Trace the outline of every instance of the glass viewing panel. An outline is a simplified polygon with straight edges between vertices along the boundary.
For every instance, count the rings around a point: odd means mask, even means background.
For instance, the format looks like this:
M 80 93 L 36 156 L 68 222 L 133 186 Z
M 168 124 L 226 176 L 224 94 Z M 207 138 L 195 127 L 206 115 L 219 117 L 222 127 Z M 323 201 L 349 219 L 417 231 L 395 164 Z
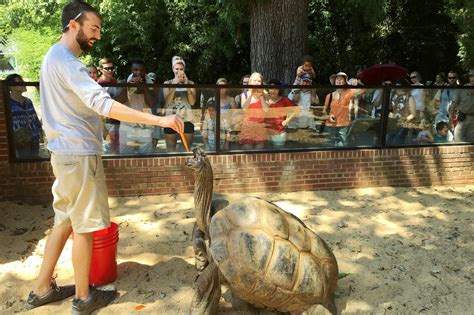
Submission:
M 228 95 L 234 96 L 235 108 L 221 101 L 221 118 L 220 122 L 221 134 L 221 143 L 227 143 L 228 150 L 275 150 L 321 148 L 365 146 L 371 146 L 379 144 L 378 135 L 380 124 L 380 116 L 376 115 L 372 119 L 365 105 L 365 94 L 373 91 L 358 89 L 343 89 L 315 88 L 299 89 L 281 88 L 276 86 L 263 89 L 229 89 Z
M 199 146 L 210 152 L 218 153 L 342 148 L 427 145 L 465 142 L 474 144 L 474 88 L 420 88 L 392 86 L 364 88 L 359 86 L 336 89 L 332 86 L 303 88 L 266 85 L 261 88 L 189 85 L 184 87 L 160 85 L 136 86 L 121 84 L 105 88 L 114 99 L 136 109 L 158 115 L 179 114 L 185 121 L 185 136 L 191 148 Z M 38 87 L 30 86 L 10 85 L 4 89 L 8 113 L 8 133 L 12 143 L 11 147 L 17 160 L 48 158 L 47 141 L 41 126 L 41 113 Z M 137 156 L 179 154 L 186 152 L 180 136 L 171 129 L 120 122 L 104 117 L 102 121 L 103 139 L 103 153 L 107 156 Z
M 420 88 L 414 89 L 410 87 L 402 88 L 396 87 L 391 90 L 388 120 L 386 135 L 386 146 L 426 145 L 467 142 L 474 143 L 474 88 L 459 89 L 446 86 L 440 89 L 426 89 Z
M 4 90 L 6 94 L 4 100 L 6 104 L 7 114 L 9 118 L 9 133 L 11 136 L 11 148 L 16 159 L 34 159 L 49 158 L 49 153 L 47 149 L 47 140 L 42 129 L 39 91 L 37 87 L 31 86 L 17 85 L 19 86 L 9 86 Z

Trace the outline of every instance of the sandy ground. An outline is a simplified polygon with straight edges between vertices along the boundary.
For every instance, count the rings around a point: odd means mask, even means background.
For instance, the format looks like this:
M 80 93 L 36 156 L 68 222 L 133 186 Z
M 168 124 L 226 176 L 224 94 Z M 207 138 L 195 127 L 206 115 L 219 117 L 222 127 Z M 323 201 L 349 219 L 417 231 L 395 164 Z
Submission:
M 330 245 L 338 261 L 340 272 L 346 276 L 339 280 L 336 304 L 340 314 L 472 314 L 474 307 L 474 233 L 474 185 L 459 187 L 441 187 L 397 189 L 389 188 L 262 194 L 257 195 L 273 202 L 298 216 Z M 120 239 L 118 253 L 118 278 L 115 283 L 121 295 L 107 308 L 100 310 L 97 314 L 187 314 L 192 297 L 195 276 L 193 252 L 190 237 L 194 221 L 192 194 L 128 198 L 110 198 L 112 220 L 120 225 Z M 43 249 L 53 217 L 50 205 L 36 206 L 1 201 L 0 208 L 2 218 L 0 225 L 0 313 L 5 314 L 23 312 L 23 305 L 41 262 Z M 71 240 L 69 240 L 57 266 L 58 284 L 72 283 L 72 268 L 70 258 Z M 249 310 L 234 302 L 228 289 L 224 287 L 220 307 L 222 313 L 247 314 Z M 66 300 L 30 311 L 31 314 L 68 314 L 72 303 Z M 242 196 L 233 194 L 215 196 L 232 200 Z

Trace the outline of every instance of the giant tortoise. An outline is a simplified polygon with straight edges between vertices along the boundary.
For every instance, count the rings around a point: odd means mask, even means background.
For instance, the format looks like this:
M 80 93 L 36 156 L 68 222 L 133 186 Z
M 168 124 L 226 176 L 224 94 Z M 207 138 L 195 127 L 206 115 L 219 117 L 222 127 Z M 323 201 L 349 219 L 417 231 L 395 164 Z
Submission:
M 186 165 L 193 169 L 195 177 L 195 186 L 194 197 L 195 201 L 196 223 L 193 237 L 197 266 L 201 272 L 197 279 L 196 288 L 191 307 L 191 314 L 216 314 L 220 297 L 220 287 L 219 272 L 224 277 L 234 294 L 239 298 L 260 308 L 282 312 L 301 312 L 316 304 L 321 304 L 333 314 L 337 314 L 334 299 L 338 276 L 338 266 L 334 255 L 324 241 L 295 216 L 285 211 L 272 203 L 256 197 L 247 197 L 229 205 L 218 211 L 212 205 L 213 175 L 212 168 L 203 150 L 197 147 L 194 151 L 194 158 L 187 161 Z M 207 246 L 204 239 L 207 235 L 209 242 Z

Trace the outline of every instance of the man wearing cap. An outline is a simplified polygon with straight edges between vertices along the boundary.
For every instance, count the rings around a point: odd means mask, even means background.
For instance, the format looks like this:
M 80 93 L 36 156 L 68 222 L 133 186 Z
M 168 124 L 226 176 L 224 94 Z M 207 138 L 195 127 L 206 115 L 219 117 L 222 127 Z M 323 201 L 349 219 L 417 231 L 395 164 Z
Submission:
M 456 99 L 453 103 L 452 110 L 457 112 L 457 118 L 458 122 L 454 130 L 454 138 L 456 142 L 474 142 L 474 69 L 471 69 L 466 76 L 469 78 L 469 82 L 463 86 L 468 86 L 473 88 L 467 89 L 459 89 Z
M 101 17 L 97 10 L 82 1 L 73 1 L 65 6 L 62 13 L 63 34 L 59 42 L 52 46 L 44 57 L 40 72 L 40 92 L 44 130 L 48 139 L 48 148 L 51 153 L 51 165 L 56 178 L 52 190 L 54 199 L 53 208 L 55 213 L 54 226 L 46 243 L 40 272 L 27 299 L 26 308 L 31 309 L 75 295 L 72 304 L 72 314 L 87 314 L 110 303 L 116 295 L 116 290 L 102 291 L 88 285 L 89 271 L 92 252 L 92 232 L 109 227 L 110 223 L 107 190 L 101 156 L 102 152 L 102 137 L 100 125 L 100 115 L 123 121 L 170 127 L 182 132 L 183 128 L 182 120 L 174 116 L 164 118 L 134 110 L 112 99 L 99 84 L 90 78 L 84 65 L 78 58 L 80 54 L 91 50 L 95 42 L 101 39 Z M 75 286 L 58 286 L 52 277 L 56 264 L 65 244 L 73 231 L 72 260 Z
M 314 115 L 311 109 L 311 105 L 319 105 L 319 99 L 316 94 L 311 92 L 312 78 L 310 74 L 304 73 L 301 77 L 301 84 L 302 88 L 293 90 L 289 93 L 288 98 L 294 102 L 300 107 L 301 111 L 299 115 L 288 124 L 288 128 L 292 129 L 301 128 L 306 128 L 315 129 L 315 124 Z
M 331 137 L 331 141 L 334 146 L 346 146 L 348 137 L 349 128 L 351 124 L 350 111 L 351 98 L 364 92 L 366 90 L 360 89 L 342 89 L 340 88 L 333 92 L 331 97 L 327 95 L 324 107 L 324 111 L 327 112 L 329 107 L 329 98 L 331 101 L 329 112 L 329 117 L 326 124 Z M 335 80 L 335 85 L 338 86 L 347 85 L 347 81 L 348 77 L 346 73 L 342 72 L 337 72 Z

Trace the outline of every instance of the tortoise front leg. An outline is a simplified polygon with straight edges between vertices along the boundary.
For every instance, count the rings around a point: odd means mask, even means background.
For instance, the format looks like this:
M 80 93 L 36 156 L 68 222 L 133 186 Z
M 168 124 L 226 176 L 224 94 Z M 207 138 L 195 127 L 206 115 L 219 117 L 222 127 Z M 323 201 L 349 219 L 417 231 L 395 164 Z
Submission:
M 333 315 L 337 315 L 337 309 L 335 304 L 334 295 L 332 295 L 326 305 L 324 305 L 327 310 Z
M 195 255 L 195 266 L 198 272 L 200 272 L 208 265 L 207 250 L 205 240 L 205 235 L 203 231 L 199 229 L 199 227 L 195 223 L 193 230 L 192 236 L 193 242 L 193 247 Z
M 192 301 L 190 314 L 195 315 L 210 315 L 217 314 L 218 310 L 221 293 L 218 268 L 215 262 L 211 260 L 205 269 L 201 273 L 196 280 L 195 287 L 195 292 Z

